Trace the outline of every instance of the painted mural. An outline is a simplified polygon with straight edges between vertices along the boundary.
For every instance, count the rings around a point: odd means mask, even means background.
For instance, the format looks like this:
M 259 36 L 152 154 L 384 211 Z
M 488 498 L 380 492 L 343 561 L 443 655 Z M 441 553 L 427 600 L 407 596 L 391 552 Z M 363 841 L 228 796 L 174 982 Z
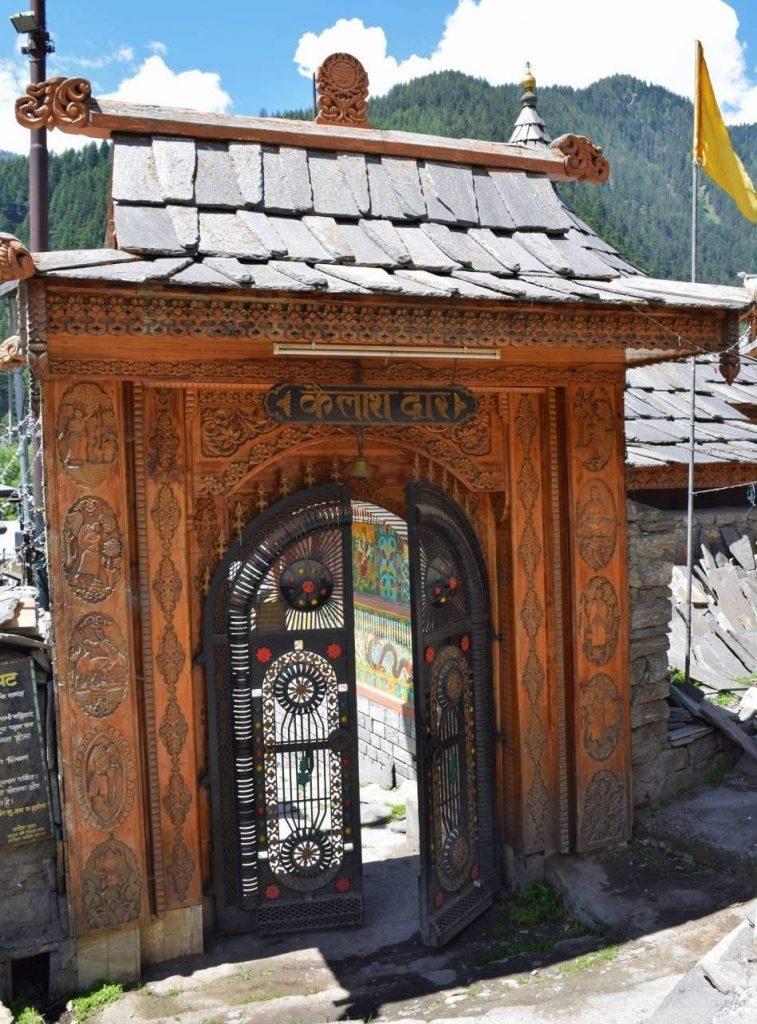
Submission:
M 413 704 L 413 692 L 408 551 L 407 538 L 387 522 L 356 522 L 352 529 L 356 666 L 358 685 L 375 691 L 402 704 Z

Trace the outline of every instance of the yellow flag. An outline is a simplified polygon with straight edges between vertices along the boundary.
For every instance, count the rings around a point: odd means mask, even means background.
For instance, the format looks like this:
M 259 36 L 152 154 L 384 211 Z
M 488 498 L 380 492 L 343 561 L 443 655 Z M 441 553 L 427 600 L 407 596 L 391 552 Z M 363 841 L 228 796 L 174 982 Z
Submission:
M 694 132 L 694 158 L 714 182 L 730 195 L 745 218 L 757 224 L 757 192 L 739 158 L 733 150 L 730 139 L 716 100 L 703 54 L 701 43 L 696 42 L 696 86 Z

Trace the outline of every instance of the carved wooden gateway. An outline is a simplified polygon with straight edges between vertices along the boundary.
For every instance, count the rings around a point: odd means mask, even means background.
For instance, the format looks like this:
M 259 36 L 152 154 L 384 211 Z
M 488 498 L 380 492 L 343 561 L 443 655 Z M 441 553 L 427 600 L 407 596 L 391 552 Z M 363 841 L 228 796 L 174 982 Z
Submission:
M 31 258 L 15 239 L 0 244 L 5 277 L 22 281 L 20 345 L 40 380 L 66 839 L 64 851 L 72 931 L 81 954 L 106 958 L 113 932 L 137 964 L 200 949 L 203 926 L 268 932 L 365 922 L 358 789 L 351 527 L 354 507 L 377 506 L 407 524 L 409 585 L 421 846 L 420 925 L 425 942 L 449 940 L 512 882 L 504 866 L 555 851 L 592 852 L 628 838 L 631 823 L 622 395 L 626 364 L 732 346 L 750 302 L 740 289 L 707 290 L 644 278 L 565 207 L 552 184 L 572 177 L 599 183 L 609 171 L 600 149 L 578 135 L 536 145 L 473 143 L 375 131 L 366 122 L 365 83 L 353 60 L 338 57 L 325 68 L 320 124 L 219 117 L 185 124 L 178 113 L 94 101 L 83 81 L 44 83 L 19 102 L 18 119 L 32 129 L 56 127 L 114 139 L 111 248 Z

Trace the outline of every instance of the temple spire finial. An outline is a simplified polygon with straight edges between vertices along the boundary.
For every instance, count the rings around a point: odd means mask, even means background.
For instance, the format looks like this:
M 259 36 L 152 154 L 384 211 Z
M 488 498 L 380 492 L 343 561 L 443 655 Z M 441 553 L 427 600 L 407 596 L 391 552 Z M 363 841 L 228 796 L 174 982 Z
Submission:
M 551 139 L 546 130 L 546 126 L 537 109 L 536 102 L 536 80 L 530 62 L 526 62 L 524 77 L 521 82 L 522 93 L 521 98 L 521 110 L 509 139 L 510 143 L 535 146 L 550 146 Z

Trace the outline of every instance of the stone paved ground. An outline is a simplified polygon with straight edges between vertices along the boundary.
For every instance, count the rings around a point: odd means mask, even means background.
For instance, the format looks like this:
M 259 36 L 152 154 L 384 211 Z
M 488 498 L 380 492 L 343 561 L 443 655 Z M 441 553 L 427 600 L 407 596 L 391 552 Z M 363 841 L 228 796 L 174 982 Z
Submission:
M 102 1024 L 169 1024 L 315 1024 L 343 1020 L 433 1024 L 487 1022 L 491 1024 L 616 1024 L 753 1024 L 757 1019 L 757 967 L 746 959 L 745 947 L 753 933 L 743 920 L 755 893 L 754 876 L 744 864 L 732 857 L 733 871 L 723 867 L 722 850 L 706 864 L 706 844 L 699 843 L 697 858 L 675 850 L 668 840 L 651 837 L 594 859 L 554 858 L 549 866 L 549 879 L 564 894 L 568 907 L 605 932 L 564 940 L 547 953 L 522 953 L 497 960 L 496 914 L 491 914 L 442 951 L 431 951 L 418 943 L 415 895 L 416 860 L 403 835 L 382 827 L 366 830 L 366 928 L 261 941 L 252 936 L 212 938 L 204 955 L 154 969 L 142 985 L 103 1012 Z M 755 802 L 753 789 L 724 787 L 731 818 L 719 818 L 719 832 L 742 829 Z M 707 959 L 727 991 L 719 992 L 705 976 Z

